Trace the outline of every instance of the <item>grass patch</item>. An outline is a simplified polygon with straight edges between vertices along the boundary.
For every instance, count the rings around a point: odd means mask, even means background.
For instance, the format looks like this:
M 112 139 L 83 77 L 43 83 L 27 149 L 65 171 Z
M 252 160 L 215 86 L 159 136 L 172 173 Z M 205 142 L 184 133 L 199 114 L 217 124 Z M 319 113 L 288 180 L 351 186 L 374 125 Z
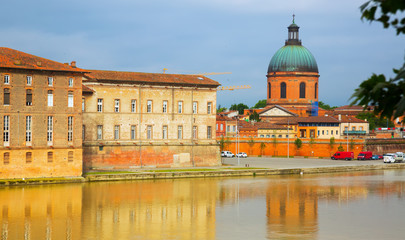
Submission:
M 145 170 L 141 172 L 187 172 L 191 171 L 193 172 L 208 171 L 218 171 L 222 169 L 163 169 L 161 170 Z

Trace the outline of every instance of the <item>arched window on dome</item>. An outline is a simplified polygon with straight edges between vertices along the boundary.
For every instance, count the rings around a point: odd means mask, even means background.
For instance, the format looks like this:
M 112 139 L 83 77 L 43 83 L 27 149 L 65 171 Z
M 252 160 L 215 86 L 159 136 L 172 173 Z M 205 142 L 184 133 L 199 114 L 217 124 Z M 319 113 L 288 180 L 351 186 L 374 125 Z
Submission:
M 280 85 L 280 98 L 286 98 L 286 91 L 287 89 L 285 81 L 284 83 L 283 81 Z
M 315 83 L 315 94 L 314 98 L 317 99 L 318 83 Z
M 271 96 L 271 83 L 268 83 L 268 97 L 270 100 Z
M 303 82 L 300 83 L 299 92 L 299 97 L 301 98 L 305 98 L 306 92 L 305 94 L 306 89 L 304 88 L 306 88 L 306 84 Z

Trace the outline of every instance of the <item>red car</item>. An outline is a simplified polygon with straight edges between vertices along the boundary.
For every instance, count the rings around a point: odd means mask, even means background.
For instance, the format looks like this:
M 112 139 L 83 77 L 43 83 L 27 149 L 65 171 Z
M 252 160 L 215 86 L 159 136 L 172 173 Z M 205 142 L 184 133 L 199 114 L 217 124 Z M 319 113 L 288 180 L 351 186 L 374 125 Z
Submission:
M 350 160 L 354 159 L 354 153 L 352 152 L 336 152 L 335 154 L 331 156 L 331 159 L 334 160 Z

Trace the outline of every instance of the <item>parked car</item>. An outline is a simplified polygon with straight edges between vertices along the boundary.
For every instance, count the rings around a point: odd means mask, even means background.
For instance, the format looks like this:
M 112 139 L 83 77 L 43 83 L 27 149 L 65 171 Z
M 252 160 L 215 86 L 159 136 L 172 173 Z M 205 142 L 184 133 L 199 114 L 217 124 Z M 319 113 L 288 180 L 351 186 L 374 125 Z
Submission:
M 239 152 L 241 153 L 237 153 L 236 156 L 240 158 L 247 158 L 247 154 L 244 152 Z
M 395 163 L 395 159 L 396 155 L 393 153 L 387 153 L 383 155 L 384 159 L 383 162 L 386 163 Z
M 366 151 L 364 152 L 360 152 L 357 157 L 357 160 L 371 160 L 372 158 L 372 152 L 370 151 Z
M 232 152 L 228 151 L 222 151 L 221 153 L 221 157 L 235 157 L 235 156 Z
M 378 160 L 383 159 L 383 156 L 381 155 L 373 155 L 372 158 L 372 160 Z
M 395 155 L 396 155 L 395 160 L 395 162 L 403 162 L 404 158 L 404 153 L 402 152 L 396 152 Z
M 336 152 L 335 154 L 331 156 L 331 159 L 334 160 L 350 160 L 354 159 L 354 153 L 352 152 Z

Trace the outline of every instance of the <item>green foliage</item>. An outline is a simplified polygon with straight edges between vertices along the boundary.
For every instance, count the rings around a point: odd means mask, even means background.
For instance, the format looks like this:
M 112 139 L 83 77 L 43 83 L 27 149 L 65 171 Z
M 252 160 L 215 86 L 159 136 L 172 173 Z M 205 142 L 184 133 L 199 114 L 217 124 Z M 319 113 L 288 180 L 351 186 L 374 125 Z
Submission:
M 224 136 L 221 136 L 221 138 L 219 142 L 220 147 L 220 151 L 224 151 L 225 145 L 225 141 Z
M 294 141 L 294 143 L 298 151 L 302 146 L 302 140 L 298 138 Z
M 330 139 L 329 145 L 332 150 L 335 144 L 335 139 L 336 138 L 332 137 Z
M 226 111 L 227 108 L 225 107 L 221 107 L 220 103 L 217 108 L 217 113 L 220 113 Z
M 250 137 L 249 141 L 248 139 L 249 150 L 251 151 L 249 153 L 251 156 L 252 152 L 252 147 L 254 146 L 255 142 L 253 138 L 254 137 Z
M 350 139 L 349 148 L 351 150 L 353 150 L 355 145 L 354 139 L 352 139 L 354 138 Z
M 309 141 L 309 144 L 311 148 L 312 149 L 314 142 L 315 144 L 315 140 L 312 136 Z
M 253 108 L 258 109 L 258 108 L 262 108 L 266 107 L 267 103 L 267 101 L 265 98 L 264 100 L 260 100 L 255 104 Z
M 366 107 L 370 105 L 374 107 L 374 113 L 379 116 L 389 118 L 403 116 L 405 113 L 405 62 L 400 69 L 392 69 L 396 75 L 394 78 L 387 80 L 385 76 L 381 74 L 380 75 L 374 74 L 368 79 L 362 82 L 351 97 L 353 100 L 351 104 L 361 105 Z M 402 14 L 405 10 L 405 0 L 370 0 L 363 4 L 360 8 L 362 15 L 361 19 L 365 19 L 371 22 L 376 21 L 381 22 L 386 29 L 391 26 L 396 29 L 397 35 L 401 34 L 405 34 L 405 16 Z
M 263 155 L 263 150 L 264 150 L 266 146 L 267 145 L 263 142 L 262 141 L 260 145 L 261 155 Z
M 246 105 L 242 103 L 238 103 L 240 104 L 232 104 L 230 108 L 228 109 L 232 110 L 236 110 L 240 113 L 238 114 L 243 114 L 244 110 L 244 109 L 248 109 L 250 108 Z
M 319 107 L 326 110 L 331 110 L 337 108 L 337 106 L 335 106 L 331 107 L 330 105 L 326 104 L 321 101 L 319 101 L 318 104 Z
M 381 22 L 386 29 L 391 26 L 395 28 L 397 32 L 397 35 L 405 33 L 405 19 L 404 15 L 401 15 L 401 12 L 405 11 L 405 1 L 401 0 L 370 0 L 363 4 L 360 8 L 362 14 L 361 19 L 365 19 L 371 22 L 376 21 Z
M 249 121 L 252 121 L 253 120 L 257 122 L 260 122 L 261 120 L 258 113 L 254 111 L 253 113 L 249 115 Z
M 364 120 L 367 120 L 369 123 L 369 130 L 372 130 L 379 127 L 387 127 L 387 119 L 388 121 L 388 127 L 393 127 L 395 126 L 393 122 L 385 117 L 380 117 L 382 118 L 377 117 L 374 113 L 370 112 L 362 112 L 356 116 L 356 118 Z
M 338 148 L 338 151 L 342 152 L 343 150 L 344 152 L 344 149 L 342 145 L 340 144 Z

